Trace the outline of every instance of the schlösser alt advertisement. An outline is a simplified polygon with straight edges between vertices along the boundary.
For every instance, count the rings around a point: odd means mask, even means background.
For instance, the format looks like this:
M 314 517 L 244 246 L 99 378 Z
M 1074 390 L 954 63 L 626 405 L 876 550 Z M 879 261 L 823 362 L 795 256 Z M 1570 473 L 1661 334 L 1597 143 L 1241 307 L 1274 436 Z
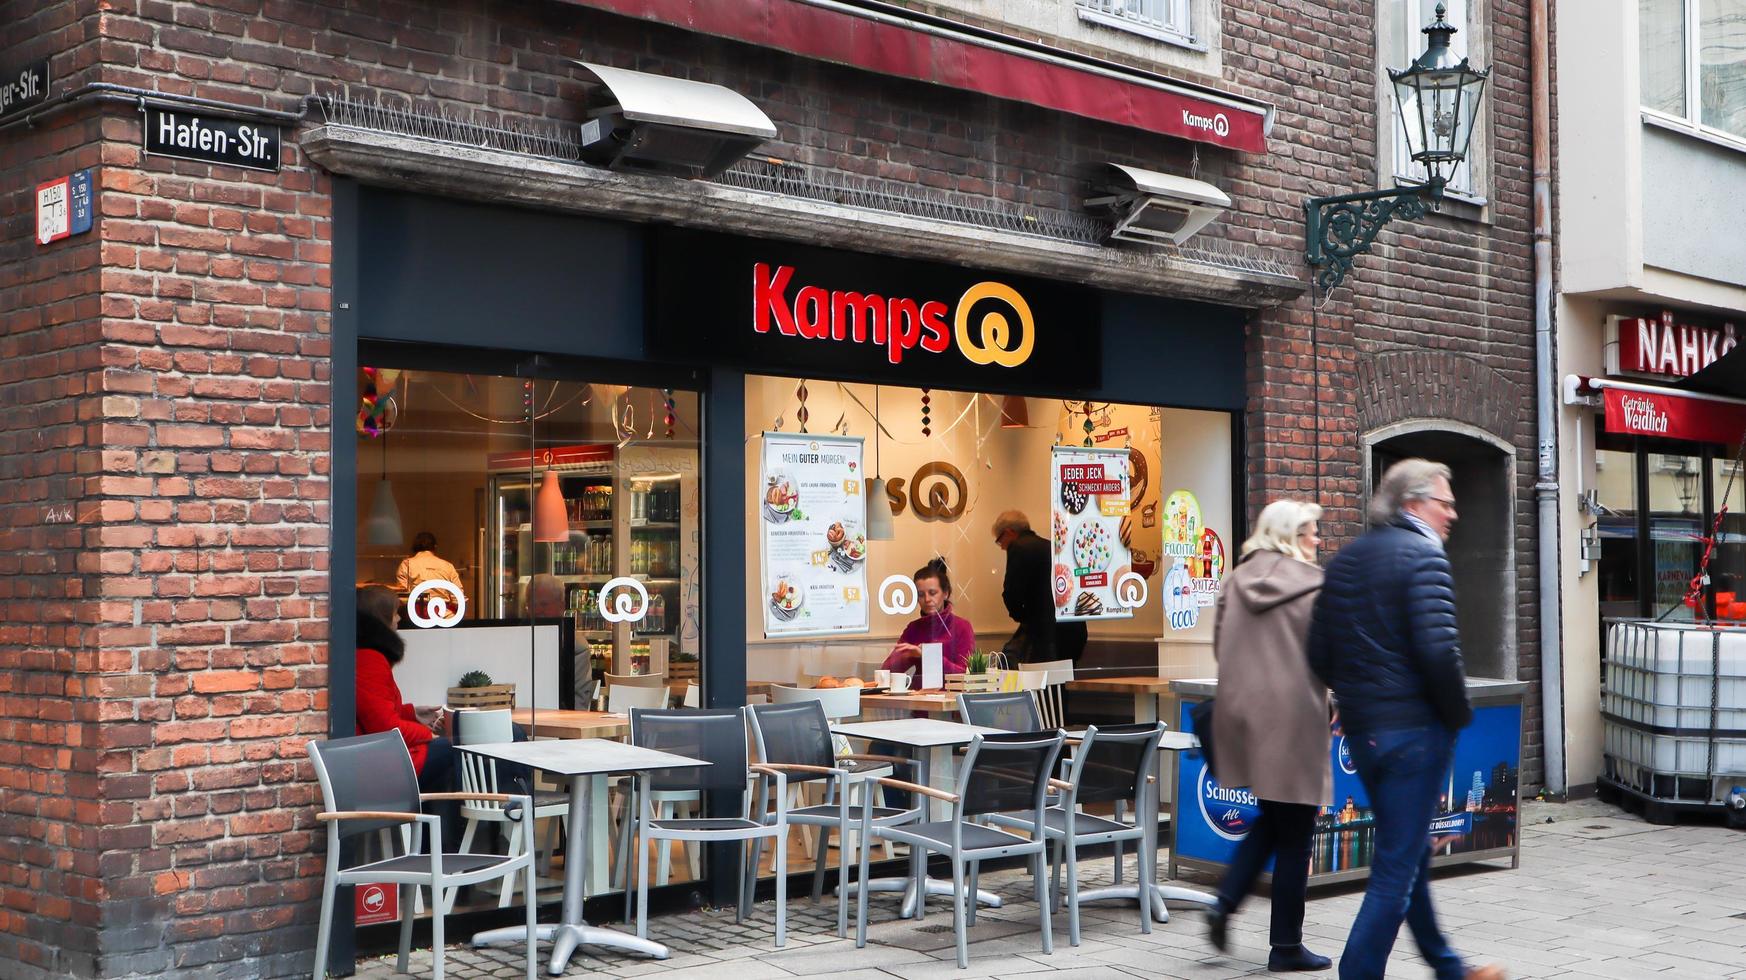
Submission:
M 1147 587 L 1144 578 L 1133 572 L 1130 555 L 1120 533 L 1122 520 L 1129 512 L 1129 454 L 1126 448 L 1104 449 L 1055 445 L 1051 455 L 1053 590 L 1057 621 L 1083 621 L 1132 617 L 1134 609 L 1145 603 Z
M 762 605 L 765 637 L 865 633 L 871 628 L 866 584 L 862 438 L 767 432 L 762 435 L 763 453 L 756 508 L 761 535 Z

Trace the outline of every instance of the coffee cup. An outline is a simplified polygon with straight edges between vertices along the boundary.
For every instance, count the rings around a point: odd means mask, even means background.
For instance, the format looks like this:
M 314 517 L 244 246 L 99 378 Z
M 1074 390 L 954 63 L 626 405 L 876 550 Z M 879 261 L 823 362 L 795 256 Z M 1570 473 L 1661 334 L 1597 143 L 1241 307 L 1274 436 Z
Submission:
M 876 669 L 873 676 L 874 686 L 880 688 L 886 688 L 890 687 L 892 678 L 892 672 L 884 669 Z
M 892 672 L 889 681 L 889 690 L 895 693 L 899 693 L 908 691 L 910 686 L 910 675 L 906 672 Z

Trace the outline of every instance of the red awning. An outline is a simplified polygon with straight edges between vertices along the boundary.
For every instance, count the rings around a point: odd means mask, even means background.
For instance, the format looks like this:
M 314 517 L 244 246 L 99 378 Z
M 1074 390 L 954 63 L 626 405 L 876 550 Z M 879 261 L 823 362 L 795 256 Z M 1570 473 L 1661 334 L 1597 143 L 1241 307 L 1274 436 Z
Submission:
M 1590 379 L 1587 387 L 1600 389 L 1604 400 L 1606 430 L 1610 432 L 1731 445 L 1739 443 L 1746 434 L 1746 402 L 1713 396 L 1695 395 L 1655 386 Z
M 1087 61 L 993 36 L 821 0 L 567 0 L 576 4 L 890 75 L 980 93 L 1171 136 L 1248 152 L 1265 152 L 1271 109 L 1262 103 L 1189 85 L 1108 63 Z

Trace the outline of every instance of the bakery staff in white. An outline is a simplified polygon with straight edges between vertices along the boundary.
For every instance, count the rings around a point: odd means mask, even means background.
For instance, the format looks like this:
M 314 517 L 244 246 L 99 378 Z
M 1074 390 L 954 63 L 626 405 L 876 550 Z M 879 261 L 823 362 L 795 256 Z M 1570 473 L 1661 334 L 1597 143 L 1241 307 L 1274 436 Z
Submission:
M 442 580 L 453 584 L 457 591 L 462 590 L 462 582 L 454 565 L 434 553 L 437 542 L 433 534 L 427 531 L 421 531 L 415 536 L 410 555 L 400 563 L 397 574 L 397 586 L 403 595 L 424 582 L 432 580 Z

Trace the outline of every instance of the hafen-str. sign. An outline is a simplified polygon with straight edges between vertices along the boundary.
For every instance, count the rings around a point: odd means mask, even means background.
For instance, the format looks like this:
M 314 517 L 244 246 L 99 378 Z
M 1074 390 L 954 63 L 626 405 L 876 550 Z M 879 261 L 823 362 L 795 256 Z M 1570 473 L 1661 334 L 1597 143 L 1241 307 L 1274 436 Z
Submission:
M 280 168 L 282 140 L 280 126 L 199 114 L 180 109 L 169 109 L 147 104 L 145 111 L 144 149 L 149 154 L 276 172 Z
M 670 229 L 656 234 L 651 354 L 684 360 L 707 360 L 764 372 L 989 391 L 1069 392 L 1096 387 L 1100 371 L 1099 296 L 1086 289 L 1026 277 L 779 242 L 739 239 L 705 233 Z

